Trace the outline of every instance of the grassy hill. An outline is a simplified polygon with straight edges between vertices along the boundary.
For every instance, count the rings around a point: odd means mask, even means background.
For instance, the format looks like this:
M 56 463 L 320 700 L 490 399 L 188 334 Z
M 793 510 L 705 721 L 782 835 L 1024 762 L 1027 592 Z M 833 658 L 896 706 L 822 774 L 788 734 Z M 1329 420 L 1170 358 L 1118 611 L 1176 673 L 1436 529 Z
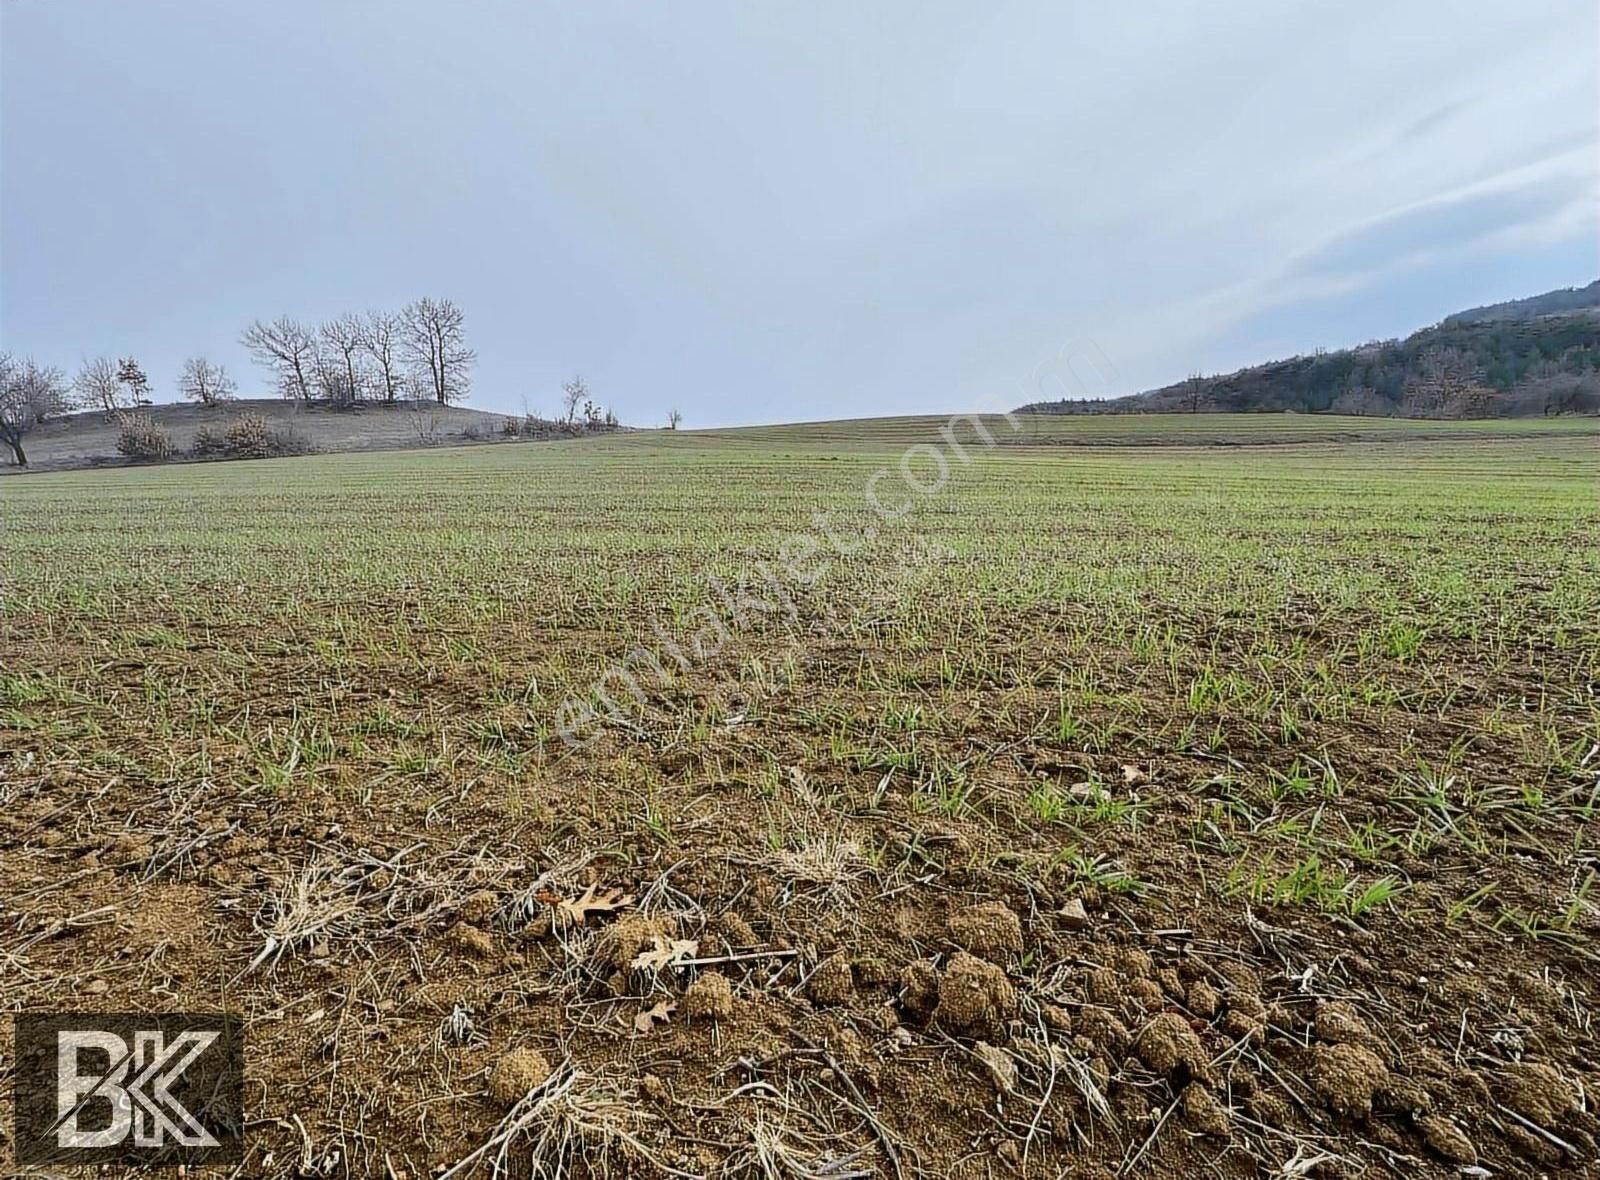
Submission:
M 1040 402 L 1023 407 L 1025 411 L 1056 414 L 1284 411 L 1439 419 L 1543 416 L 1600 412 L 1600 283 L 1458 313 L 1401 340 L 1375 341 L 1355 347 L 1261 364 L 1223 375 L 1201 376 L 1130 396 L 1105 400 Z
M 431 402 L 401 402 L 394 405 L 370 404 L 347 410 L 276 399 L 243 399 L 212 408 L 190 404 L 159 404 L 145 410 L 179 451 L 190 449 L 196 432 L 205 427 L 220 431 L 247 412 L 263 417 L 271 430 L 288 433 L 314 452 L 334 452 L 401 449 L 497 438 L 510 416 L 457 406 L 443 407 Z M 45 423 L 26 437 L 30 468 L 41 470 L 120 463 L 117 449 L 119 426 L 97 411 L 72 414 Z M 17 470 L 0 465 L 0 471 Z

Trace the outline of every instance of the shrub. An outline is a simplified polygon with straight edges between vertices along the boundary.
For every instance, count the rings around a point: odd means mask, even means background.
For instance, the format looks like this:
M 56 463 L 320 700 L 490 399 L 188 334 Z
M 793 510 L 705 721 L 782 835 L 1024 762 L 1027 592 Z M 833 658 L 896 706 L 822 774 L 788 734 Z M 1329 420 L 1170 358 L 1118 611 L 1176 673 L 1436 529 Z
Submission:
M 150 414 L 131 413 L 120 416 L 117 450 L 120 455 L 139 461 L 159 461 L 169 458 L 174 450 L 168 434 L 157 425 Z
M 273 437 L 263 416 L 247 411 L 227 427 L 225 434 L 225 453 L 234 458 L 262 458 L 274 453 L 272 446 Z
M 507 438 L 516 438 L 521 436 L 521 422 L 515 418 L 508 418 L 502 423 L 501 430 L 502 435 Z
M 226 454 L 226 438 L 209 426 L 202 426 L 195 431 L 191 447 L 192 454 L 199 458 L 216 458 Z

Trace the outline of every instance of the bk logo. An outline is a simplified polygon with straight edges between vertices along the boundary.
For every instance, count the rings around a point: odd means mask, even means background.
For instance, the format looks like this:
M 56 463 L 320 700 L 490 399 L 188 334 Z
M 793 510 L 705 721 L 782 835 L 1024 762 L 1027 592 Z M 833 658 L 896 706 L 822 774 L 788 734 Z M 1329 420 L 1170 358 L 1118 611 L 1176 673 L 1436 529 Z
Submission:
M 242 1039 L 237 1021 L 227 1016 L 184 1014 L 59 1014 L 17 1016 L 16 1146 L 19 1163 L 201 1164 L 236 1161 L 242 1158 Z

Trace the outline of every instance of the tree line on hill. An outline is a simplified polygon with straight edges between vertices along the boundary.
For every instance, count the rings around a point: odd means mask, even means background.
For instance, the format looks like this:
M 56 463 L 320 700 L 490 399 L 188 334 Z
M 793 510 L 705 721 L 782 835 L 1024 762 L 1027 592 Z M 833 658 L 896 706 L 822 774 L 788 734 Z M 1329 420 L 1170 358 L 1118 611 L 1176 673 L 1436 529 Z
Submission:
M 279 395 L 296 401 L 349 407 L 363 402 L 395 403 L 406 397 L 446 405 L 466 399 L 476 353 L 466 344 L 463 312 L 451 300 L 423 297 L 395 312 L 375 311 L 362 316 L 347 314 L 313 327 L 289 316 L 250 324 L 240 338 L 254 362 L 269 372 Z M 135 358 L 98 356 L 84 361 L 72 379 L 59 368 L 7 353 L 0 355 L 0 437 L 17 465 L 27 465 L 24 438 L 42 424 L 77 410 L 98 410 L 124 424 L 125 441 L 144 439 L 148 457 L 162 457 L 158 428 L 137 412 L 153 404 L 151 382 Z M 180 397 L 207 406 L 218 406 L 238 397 L 238 384 L 225 367 L 200 354 L 185 360 L 176 386 Z
M 1041 402 L 1022 407 L 1023 412 L 1056 413 L 1205 412 L 1297 412 L 1433 418 L 1518 417 L 1600 412 L 1600 307 L 1573 304 L 1583 298 L 1600 305 L 1600 282 L 1585 288 L 1481 309 L 1482 319 L 1463 312 L 1400 340 L 1376 341 L 1350 349 L 1318 352 L 1214 376 L 1193 375 L 1184 381 L 1143 393 L 1112 399 Z M 1539 309 L 1545 305 L 1564 309 L 1553 314 Z

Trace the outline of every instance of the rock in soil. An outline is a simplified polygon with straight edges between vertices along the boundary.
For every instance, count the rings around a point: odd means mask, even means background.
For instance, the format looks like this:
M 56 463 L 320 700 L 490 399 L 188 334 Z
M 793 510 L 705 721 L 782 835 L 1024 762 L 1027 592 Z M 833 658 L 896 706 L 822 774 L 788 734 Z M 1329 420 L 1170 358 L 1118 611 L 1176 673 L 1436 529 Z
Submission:
M 1074 931 L 1084 930 L 1089 925 L 1089 918 L 1082 900 L 1076 897 L 1068 900 L 1061 906 L 1058 915 L 1066 929 Z

